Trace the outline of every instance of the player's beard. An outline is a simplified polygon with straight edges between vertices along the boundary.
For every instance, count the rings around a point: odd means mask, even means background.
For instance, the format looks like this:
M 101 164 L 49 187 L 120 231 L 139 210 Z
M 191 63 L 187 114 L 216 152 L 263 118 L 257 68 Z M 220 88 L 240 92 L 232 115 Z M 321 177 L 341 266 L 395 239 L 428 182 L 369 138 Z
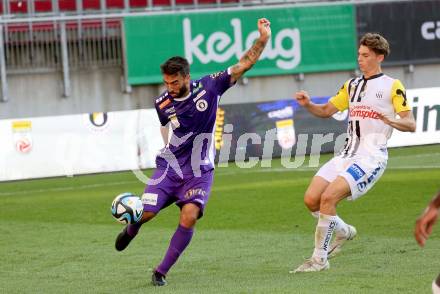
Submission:
M 186 86 L 187 85 L 183 85 L 180 89 L 178 94 L 177 94 L 175 98 L 183 98 L 183 96 L 187 93 L 188 89 Z

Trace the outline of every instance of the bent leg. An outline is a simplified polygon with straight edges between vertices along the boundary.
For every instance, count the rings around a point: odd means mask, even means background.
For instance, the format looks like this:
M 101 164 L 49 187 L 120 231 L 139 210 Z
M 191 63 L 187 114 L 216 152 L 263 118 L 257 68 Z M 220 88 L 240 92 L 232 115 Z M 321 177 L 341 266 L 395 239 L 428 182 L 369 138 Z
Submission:
M 339 226 L 340 229 L 347 230 L 347 226 L 336 214 L 336 205 L 343 199 L 350 196 L 350 188 L 346 180 L 339 176 L 325 189 L 322 195 L 321 200 L 319 221 L 318 222 L 315 233 L 315 247 L 313 255 L 314 258 L 324 262 L 326 261 L 328 256 L 329 246 L 334 230 Z
M 312 214 L 315 212 L 319 212 L 320 208 L 321 195 L 329 185 L 330 183 L 326 180 L 323 178 L 319 176 L 314 176 L 305 193 L 304 198 L 304 202 L 307 207 L 312 213 Z

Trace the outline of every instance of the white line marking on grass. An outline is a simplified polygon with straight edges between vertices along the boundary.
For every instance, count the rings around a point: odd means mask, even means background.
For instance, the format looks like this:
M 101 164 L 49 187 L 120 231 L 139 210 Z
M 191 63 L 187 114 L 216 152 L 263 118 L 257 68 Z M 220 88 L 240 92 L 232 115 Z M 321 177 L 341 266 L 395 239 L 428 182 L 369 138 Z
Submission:
M 32 194 L 50 192 L 58 192 L 78 190 L 83 190 L 102 187 L 111 186 L 117 186 L 129 184 L 135 184 L 140 182 L 136 180 L 130 181 L 122 181 L 118 182 L 102 183 L 82 185 L 63 187 L 30 190 L 26 190 L 10 192 L 0 192 L 0 196 L 7 196 L 28 194 Z M 282 172 L 309 171 L 317 171 L 320 167 L 308 167 L 291 169 L 278 167 L 278 168 L 245 169 L 238 169 L 231 171 L 222 171 L 221 168 L 217 168 L 216 176 L 228 176 L 240 174 L 257 173 Z M 408 165 L 406 166 L 387 167 L 387 169 L 397 170 L 402 169 L 430 169 L 439 168 L 440 170 L 440 165 L 432 166 L 420 165 Z
M 138 183 L 138 181 L 134 180 L 132 181 L 125 181 L 117 182 L 105 183 L 91 184 L 74 186 L 64 187 L 51 188 L 43 189 L 30 190 L 26 190 L 11 192 L 0 192 L 0 196 L 22 195 L 25 194 L 43 193 L 48 192 L 62 192 L 76 190 L 83 190 L 108 186 L 117 186 L 121 185 Z

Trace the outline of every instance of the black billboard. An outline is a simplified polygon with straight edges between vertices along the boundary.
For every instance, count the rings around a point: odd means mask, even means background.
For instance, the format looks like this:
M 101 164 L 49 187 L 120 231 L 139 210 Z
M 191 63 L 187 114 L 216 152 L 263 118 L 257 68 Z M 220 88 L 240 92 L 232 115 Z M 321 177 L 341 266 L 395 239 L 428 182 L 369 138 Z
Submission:
M 345 140 L 345 136 L 348 115 L 347 111 L 335 114 L 332 118 L 324 119 L 315 117 L 302 107 L 293 99 L 287 99 L 268 102 L 224 105 L 220 106 L 217 115 L 215 135 L 215 143 L 217 151 L 216 161 L 221 162 L 239 160 L 246 160 L 251 157 L 264 158 L 276 158 L 282 155 L 289 156 L 308 154 L 327 153 L 335 151 L 335 141 L 338 137 L 340 146 L 336 146 L 337 151 Z M 327 102 L 330 97 L 313 97 L 312 101 L 319 104 Z
M 440 62 L 440 1 L 437 0 L 423 1 L 397 2 L 384 2 L 378 3 L 360 4 L 356 6 L 358 39 L 368 32 L 374 32 L 379 33 L 385 37 L 390 43 L 391 53 L 385 61 L 384 65 L 391 65 L 421 63 Z

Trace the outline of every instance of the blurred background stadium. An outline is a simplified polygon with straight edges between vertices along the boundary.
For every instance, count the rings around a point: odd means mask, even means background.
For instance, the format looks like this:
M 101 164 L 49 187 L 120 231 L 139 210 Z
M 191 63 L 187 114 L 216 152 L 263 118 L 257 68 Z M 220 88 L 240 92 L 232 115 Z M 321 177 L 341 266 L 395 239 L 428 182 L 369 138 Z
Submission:
M 127 191 L 142 194 L 143 186 L 129 170 L 143 170 L 150 175 L 155 155 L 161 144 L 153 99 L 163 91 L 158 65 L 170 56 L 181 55 L 190 59 L 192 78 L 222 70 L 234 63 L 254 39 L 257 18 L 266 17 L 272 21 L 272 41 L 258 64 L 222 97 L 215 137 L 220 163 L 206 217 L 200 224 L 196 238 L 170 275 L 169 293 L 319 293 L 325 286 L 327 293 L 427 293 L 439 267 L 436 248 L 440 245 L 439 234 L 435 233 L 425 249 L 419 250 L 412 238 L 412 228 L 416 217 L 440 185 L 440 0 L 405 1 L 203 0 L 1 0 L 0 5 L 0 201 L 0 259 L 0 288 L 6 293 L 85 293 L 144 292 L 149 275 L 144 273 L 160 259 L 177 218 L 177 208 L 171 208 L 144 229 L 140 237 L 127 252 L 118 255 L 113 248 L 114 238 L 121 228 L 111 218 L 109 207 L 115 195 Z M 390 42 L 391 54 L 384 64 L 384 73 L 401 80 L 407 89 L 407 97 L 417 121 L 417 131 L 411 135 L 394 132 L 391 142 L 389 169 L 368 196 L 350 205 L 342 204 L 340 214 L 359 226 L 360 238 L 332 263 L 332 270 L 317 276 L 288 276 L 288 270 L 311 253 L 313 221 L 302 204 L 302 196 L 312 175 L 338 146 L 337 138 L 344 135 L 347 113 L 326 120 L 314 119 L 290 98 L 298 89 L 308 89 L 316 103 L 327 101 L 346 80 L 360 74 L 356 65 L 357 40 L 368 31 L 381 32 Z M 236 167 L 234 160 L 244 160 L 248 168 Z M 296 165 L 294 154 L 307 156 Z M 327 139 L 316 145 L 316 135 Z M 264 144 L 275 140 L 270 149 Z

